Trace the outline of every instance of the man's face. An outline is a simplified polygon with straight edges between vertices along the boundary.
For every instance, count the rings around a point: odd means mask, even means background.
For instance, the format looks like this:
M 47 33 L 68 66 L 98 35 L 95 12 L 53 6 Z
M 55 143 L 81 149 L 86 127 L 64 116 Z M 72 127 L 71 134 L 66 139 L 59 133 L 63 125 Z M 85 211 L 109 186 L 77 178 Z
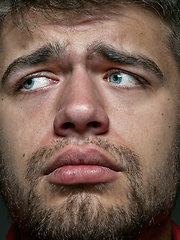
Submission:
M 77 17 L 71 21 L 51 22 L 41 18 L 37 27 L 31 26 L 32 35 L 11 25 L 5 28 L 2 35 L 1 68 L 0 111 L 1 109 L 0 125 L 2 165 L 4 169 L 3 176 L 4 193 L 14 220 L 24 226 L 24 231 L 39 232 L 40 238 L 58 239 L 57 234 L 63 239 L 77 239 L 113 239 L 121 233 L 129 239 L 128 232 L 132 231 L 132 239 L 136 239 L 133 233 L 136 235 L 141 227 L 164 221 L 172 208 L 177 182 L 176 157 L 177 151 L 176 146 L 178 123 L 178 109 L 179 75 L 176 64 L 167 45 L 167 39 L 165 35 L 165 27 L 158 17 L 137 7 L 124 7 L 117 10 L 118 14 L 92 17 Z M 33 230 L 35 226 L 41 230 Z

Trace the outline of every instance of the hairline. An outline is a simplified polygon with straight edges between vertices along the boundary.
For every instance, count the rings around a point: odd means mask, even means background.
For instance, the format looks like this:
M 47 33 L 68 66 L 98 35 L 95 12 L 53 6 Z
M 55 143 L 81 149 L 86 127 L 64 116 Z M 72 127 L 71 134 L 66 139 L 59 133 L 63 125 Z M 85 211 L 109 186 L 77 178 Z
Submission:
M 166 30 L 164 36 L 167 40 L 167 47 L 172 54 L 177 65 L 179 71 L 180 73 L 180 51 L 177 53 L 176 47 L 178 39 L 180 39 L 175 32 L 173 25 L 166 20 L 168 19 L 163 18 L 163 17 L 159 11 L 153 7 L 153 5 L 143 4 L 144 0 L 141 1 L 137 0 L 119 0 L 117 4 L 117 1 L 116 1 L 112 3 L 107 3 L 105 7 L 99 8 L 91 9 L 91 11 L 87 11 L 83 9 L 79 9 L 75 11 L 72 9 L 67 10 L 65 9 L 55 9 L 61 11 L 63 15 L 65 13 L 67 17 L 72 16 L 71 13 L 75 15 L 79 14 L 80 12 L 84 14 L 85 15 L 94 16 L 92 15 L 105 13 L 109 14 L 110 13 L 118 14 L 116 12 L 111 10 L 117 5 L 122 7 L 124 5 L 130 4 L 130 5 L 134 4 L 134 6 L 138 6 L 143 9 L 144 9 L 150 13 L 155 14 L 164 25 Z M 30 33 L 31 35 L 31 32 L 26 21 L 23 16 L 27 14 L 32 10 L 30 9 L 23 13 L 21 8 L 20 15 L 16 14 L 10 13 L 5 16 L 3 20 L 1 18 L 0 27 L 0 42 L 1 40 L 1 34 L 5 26 L 6 21 L 6 17 L 7 18 L 13 21 L 17 27 L 19 27 L 24 30 Z M 58 18 L 57 18 L 52 15 L 54 10 L 49 8 L 45 9 L 35 8 L 36 14 L 40 11 L 41 12 L 48 18 L 49 17 L 54 20 L 58 22 Z M 176 42 L 176 38 L 178 38 L 177 40 Z M 109 6 L 111 7 L 106 7 Z

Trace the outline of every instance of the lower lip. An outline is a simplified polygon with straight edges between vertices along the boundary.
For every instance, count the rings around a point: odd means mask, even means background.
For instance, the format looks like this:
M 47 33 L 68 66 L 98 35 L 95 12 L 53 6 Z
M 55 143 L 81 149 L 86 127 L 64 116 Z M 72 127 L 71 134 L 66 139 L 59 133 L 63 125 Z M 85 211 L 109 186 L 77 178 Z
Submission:
M 69 166 L 64 166 L 57 169 L 47 175 L 47 179 L 50 183 L 62 185 L 84 184 L 90 184 L 101 183 L 110 182 L 114 181 L 117 177 L 117 172 L 114 171 L 108 168 L 102 166 L 92 165 L 67 165 Z

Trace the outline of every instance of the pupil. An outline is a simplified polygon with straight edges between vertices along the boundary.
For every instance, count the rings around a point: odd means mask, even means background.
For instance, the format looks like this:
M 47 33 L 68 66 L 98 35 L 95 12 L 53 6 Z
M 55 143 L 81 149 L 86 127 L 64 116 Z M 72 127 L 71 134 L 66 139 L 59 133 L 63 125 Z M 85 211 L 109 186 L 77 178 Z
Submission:
M 26 85 L 31 85 L 32 84 L 32 80 L 30 79 L 29 78 L 26 82 Z
M 117 75 L 114 76 L 114 81 L 118 81 L 119 80 L 119 76 Z
M 111 75 L 109 79 L 111 81 L 109 82 L 115 83 L 119 83 L 117 84 L 121 83 L 122 79 L 122 77 L 120 73 L 115 73 Z
M 24 87 L 27 89 L 31 89 L 29 88 L 33 87 L 34 83 L 35 82 L 31 79 L 27 79 L 24 83 Z

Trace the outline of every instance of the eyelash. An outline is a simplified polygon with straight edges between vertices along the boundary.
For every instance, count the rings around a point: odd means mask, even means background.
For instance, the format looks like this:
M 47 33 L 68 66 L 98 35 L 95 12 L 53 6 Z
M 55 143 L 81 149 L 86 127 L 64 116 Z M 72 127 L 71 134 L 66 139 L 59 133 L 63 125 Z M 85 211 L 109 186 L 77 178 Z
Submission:
M 109 78 L 111 74 L 116 73 L 121 73 L 126 74 L 136 79 L 139 84 L 140 84 L 139 87 L 142 86 L 140 87 L 147 88 L 145 87 L 149 86 L 148 82 L 143 78 L 138 75 L 124 70 L 118 69 L 112 69 L 110 70 L 104 74 L 103 79 L 107 81 L 108 81 L 107 79 Z M 53 82 L 57 81 L 58 80 L 53 80 L 52 76 L 48 76 L 47 73 L 34 73 L 32 74 L 31 74 L 22 78 L 14 87 L 16 93 L 21 92 L 23 88 L 23 83 L 29 79 L 36 78 L 44 77 L 48 79 Z M 39 90 L 35 90 L 23 91 L 27 93 L 32 91 L 34 92 L 40 90 L 38 89 Z M 117 85 L 116 85 L 116 87 L 122 87 Z M 131 87 L 126 87 L 127 89 Z M 111 83 L 110 81 L 109 83 Z M 43 87 L 42 88 L 43 90 Z
M 22 92 L 23 87 L 23 83 L 28 80 L 35 78 L 40 78 L 44 77 L 48 79 L 50 79 L 48 80 L 54 82 L 57 80 L 53 80 L 52 77 L 48 76 L 46 75 L 48 74 L 42 73 L 36 73 L 38 74 L 33 74 L 26 76 L 21 79 L 20 80 L 14 87 L 16 93 L 20 92 L 21 90 Z M 30 90 L 28 91 L 26 92 L 28 92 L 32 91 Z
M 109 70 L 106 74 L 104 74 L 103 80 L 104 78 L 107 82 L 107 80 L 110 76 L 111 74 L 116 73 L 121 73 L 126 74 L 136 79 L 137 81 L 137 83 L 138 81 L 140 85 L 145 88 L 145 87 L 149 86 L 148 82 L 142 77 L 141 77 L 138 75 L 124 70 L 118 69 L 113 69 Z

